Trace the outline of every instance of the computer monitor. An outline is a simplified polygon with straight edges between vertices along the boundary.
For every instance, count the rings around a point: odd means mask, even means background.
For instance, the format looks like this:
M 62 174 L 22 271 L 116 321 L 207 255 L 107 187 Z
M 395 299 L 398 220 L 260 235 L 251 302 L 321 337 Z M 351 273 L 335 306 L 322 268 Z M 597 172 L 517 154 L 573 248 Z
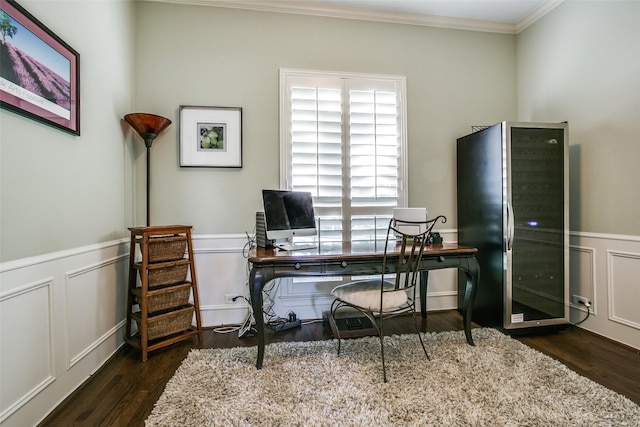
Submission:
M 314 210 L 311 193 L 307 192 L 283 190 L 262 190 L 263 198 L 266 232 L 267 239 L 277 241 L 289 241 L 296 236 L 312 236 L 317 234 Z

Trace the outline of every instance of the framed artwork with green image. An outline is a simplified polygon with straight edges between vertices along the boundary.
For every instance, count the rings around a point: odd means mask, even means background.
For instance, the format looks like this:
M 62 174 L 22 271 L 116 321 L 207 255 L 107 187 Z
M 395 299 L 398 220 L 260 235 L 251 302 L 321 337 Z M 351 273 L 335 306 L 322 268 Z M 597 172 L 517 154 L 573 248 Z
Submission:
M 237 107 L 180 106 L 180 167 L 204 167 L 237 168 L 242 168 L 242 109 Z

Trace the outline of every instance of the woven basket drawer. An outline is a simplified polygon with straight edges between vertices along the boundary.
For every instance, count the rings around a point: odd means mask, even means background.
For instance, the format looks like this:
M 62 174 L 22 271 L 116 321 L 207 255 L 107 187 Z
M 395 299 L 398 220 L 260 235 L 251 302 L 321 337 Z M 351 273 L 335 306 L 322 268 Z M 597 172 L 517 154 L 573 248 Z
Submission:
M 155 287 L 180 283 L 185 281 L 189 266 L 186 262 L 185 264 L 170 266 L 164 268 L 154 269 L 149 269 L 148 274 L 148 286 L 150 289 Z
M 153 313 L 169 309 L 186 305 L 189 303 L 189 298 L 191 294 L 191 283 L 187 282 L 180 285 L 170 287 L 154 291 L 148 294 L 147 301 L 147 309 L 148 313 Z
M 181 332 L 190 329 L 194 311 L 194 305 L 189 305 L 179 310 L 148 317 L 148 339 L 150 340 Z
M 148 261 L 152 263 L 170 261 L 182 259 L 184 256 L 186 248 L 186 236 L 180 235 L 174 236 L 152 237 L 148 239 Z

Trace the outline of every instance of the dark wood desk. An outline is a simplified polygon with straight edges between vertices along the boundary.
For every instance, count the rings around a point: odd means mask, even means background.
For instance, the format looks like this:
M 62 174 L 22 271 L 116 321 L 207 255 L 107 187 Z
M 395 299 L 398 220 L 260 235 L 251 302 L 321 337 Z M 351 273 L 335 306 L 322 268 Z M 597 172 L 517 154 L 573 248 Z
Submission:
M 275 278 L 286 277 L 370 275 L 381 273 L 384 246 L 384 242 L 342 243 L 327 242 L 319 244 L 319 248 L 289 252 L 280 250 L 259 248 L 252 249 L 249 259 L 251 266 L 249 283 L 251 302 L 256 324 L 258 343 L 257 369 L 261 369 L 264 357 L 265 339 L 262 290 L 267 283 Z M 426 300 L 428 271 L 437 269 L 456 268 L 465 273 L 467 280 L 462 309 L 465 334 L 468 344 L 474 345 L 471 333 L 471 313 L 479 279 L 479 265 L 475 257 L 477 249 L 447 243 L 429 246 L 423 256 L 421 270 L 426 273 L 421 275 L 420 297 L 422 318 L 426 318 Z M 394 267 L 394 263 L 389 263 L 389 271 Z M 395 257 L 399 256 L 398 252 L 391 251 Z

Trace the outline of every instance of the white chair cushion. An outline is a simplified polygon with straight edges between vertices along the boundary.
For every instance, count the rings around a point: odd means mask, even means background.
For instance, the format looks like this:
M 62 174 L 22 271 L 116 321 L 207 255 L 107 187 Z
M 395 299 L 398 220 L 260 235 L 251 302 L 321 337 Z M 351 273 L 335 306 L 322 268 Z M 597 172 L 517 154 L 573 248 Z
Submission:
M 331 292 L 333 296 L 349 304 L 374 312 L 380 312 L 380 279 L 365 280 L 347 283 L 336 287 Z M 385 293 L 384 295 L 382 311 L 388 311 L 403 306 L 407 303 L 408 297 L 407 292 L 402 289 Z M 394 284 L 385 281 L 384 286 L 385 290 L 393 290 Z

